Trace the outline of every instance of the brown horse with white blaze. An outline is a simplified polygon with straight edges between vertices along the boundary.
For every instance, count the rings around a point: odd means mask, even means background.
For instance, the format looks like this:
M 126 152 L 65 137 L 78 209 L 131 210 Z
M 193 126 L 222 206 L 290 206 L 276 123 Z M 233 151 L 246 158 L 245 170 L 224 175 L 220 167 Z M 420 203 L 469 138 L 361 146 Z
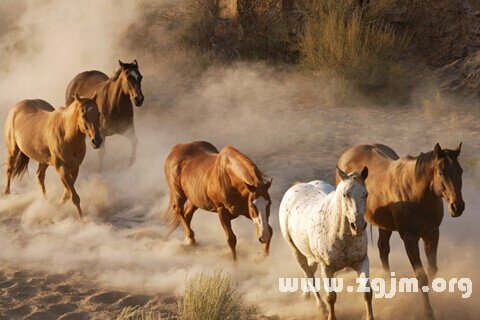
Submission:
M 170 198 L 169 211 L 173 211 L 171 233 L 181 223 L 185 232 L 187 244 L 195 244 L 194 233 L 190 226 L 194 212 L 199 208 L 211 212 L 216 212 L 224 229 L 231 252 L 233 260 L 236 260 L 236 238 L 231 226 L 231 221 L 241 215 L 246 217 L 254 222 L 258 239 L 263 245 L 263 254 L 268 255 L 272 233 L 272 229 L 268 222 L 270 213 L 271 199 L 268 191 L 271 185 L 272 180 L 264 180 L 263 175 L 252 160 L 231 146 L 224 147 L 220 152 L 211 143 L 200 141 L 190 143 L 180 144 L 173 147 L 165 162 L 165 172 L 170 192 Z
M 382 144 L 366 145 L 358 145 L 346 151 L 339 159 L 338 166 L 344 170 L 351 171 L 359 170 L 365 166 L 369 167 L 369 178 L 366 182 L 369 193 L 365 218 L 370 224 L 379 228 L 378 246 L 383 268 L 389 272 L 389 266 L 388 257 L 390 250 L 389 240 L 393 231 L 398 231 L 404 243 L 407 254 L 416 274 L 420 288 L 428 285 L 428 278 L 425 272 L 420 257 L 418 240 L 423 239 L 428 264 L 430 280 L 434 277 L 437 271 L 437 253 L 439 237 L 439 229 L 444 214 L 442 197 L 449 203 L 449 210 L 453 218 L 461 216 L 465 208 L 461 190 L 462 186 L 462 169 L 458 161 L 461 150 L 461 144 L 454 150 L 443 149 L 437 142 L 432 152 L 422 153 L 417 157 L 408 157 L 401 158 L 390 148 Z M 433 311 L 426 291 L 423 296 L 425 314 L 428 319 L 434 319 Z M 340 181 L 337 175 L 337 183 Z
M 74 187 L 78 172 L 86 152 L 85 138 L 89 137 L 94 148 L 99 148 L 102 142 L 99 127 L 100 114 L 94 99 L 82 98 L 75 94 L 74 100 L 68 107 L 55 110 L 50 104 L 43 100 L 24 100 L 17 103 L 9 112 L 5 125 L 5 140 L 7 152 L 5 164 L 7 178 L 4 193 L 9 195 L 11 178 L 22 175 L 27 169 L 30 158 L 40 163 L 37 172 L 38 181 L 44 196 L 47 196 L 44 183 L 46 171 L 49 165 L 55 167 L 65 188 L 65 192 L 62 198 L 62 203 L 70 198 L 77 209 L 79 217 L 83 217 L 80 205 L 80 199 Z
M 105 74 L 97 70 L 88 71 L 78 74 L 68 85 L 66 93 L 66 106 L 71 103 L 75 94 L 91 98 L 96 91 L 96 99 L 95 99 L 102 117 L 100 122 L 102 138 L 113 135 L 118 134 L 125 136 L 130 139 L 132 149 L 130 159 L 130 165 L 134 164 L 138 140 L 136 136 L 134 122 L 134 116 L 132 100 L 138 108 L 144 103 L 144 97 L 141 87 L 142 76 L 139 70 L 138 62 L 134 59 L 133 63 L 124 63 L 119 61 L 120 69 L 110 78 Z M 105 142 L 99 154 L 102 165 L 105 154 Z

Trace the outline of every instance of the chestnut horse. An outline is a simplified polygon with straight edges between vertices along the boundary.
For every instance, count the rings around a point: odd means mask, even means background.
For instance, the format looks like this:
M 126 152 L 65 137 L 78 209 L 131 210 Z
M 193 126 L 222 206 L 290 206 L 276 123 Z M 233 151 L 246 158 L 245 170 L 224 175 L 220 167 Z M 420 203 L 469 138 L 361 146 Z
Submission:
M 258 239 L 264 245 L 264 254 L 268 255 L 272 233 L 272 229 L 268 223 L 271 201 L 268 191 L 271 185 L 272 179 L 264 181 L 262 173 L 250 159 L 231 146 L 224 147 L 220 152 L 211 143 L 200 141 L 190 143 L 180 144 L 173 147 L 165 162 L 165 172 L 170 192 L 169 212 L 173 211 L 170 234 L 181 223 L 185 232 L 187 244 L 194 245 L 195 241 L 194 233 L 190 226 L 193 215 L 198 208 L 212 212 L 216 212 L 224 229 L 231 252 L 233 260 L 236 260 L 236 237 L 232 230 L 231 221 L 241 215 L 246 217 L 254 222 Z
M 369 194 L 365 218 L 371 224 L 379 228 L 378 246 L 383 268 L 389 272 L 388 256 L 390 251 L 389 240 L 393 231 L 398 231 L 404 243 L 407 254 L 416 274 L 420 288 L 428 285 L 428 278 L 425 272 L 420 258 L 419 247 L 419 239 L 423 239 L 428 263 L 430 280 L 434 277 L 437 271 L 437 252 L 439 237 L 439 228 L 444 214 L 442 197 L 449 203 L 449 211 L 453 217 L 458 217 L 463 213 L 465 206 L 462 195 L 462 169 L 458 161 L 461 150 L 461 144 L 454 150 L 445 150 L 437 143 L 432 152 L 422 153 L 417 157 L 410 157 L 400 158 L 391 148 L 380 144 L 355 146 L 344 153 L 338 161 L 338 165 L 342 170 L 351 171 L 359 170 L 367 165 L 369 169 L 369 178 L 366 183 Z M 430 319 L 434 317 L 427 293 L 422 293 L 426 317 Z M 336 178 L 338 184 L 341 180 L 338 174 Z
M 66 93 L 66 106 L 73 102 L 74 93 L 91 98 L 96 91 L 97 93 L 95 101 L 101 114 L 100 128 L 102 137 L 105 140 L 105 137 L 117 134 L 123 135 L 130 139 L 132 149 L 130 159 L 130 166 L 134 163 L 136 155 L 136 151 L 138 140 L 135 133 L 133 107 L 131 101 L 132 99 L 137 107 L 141 106 L 144 100 L 144 98 L 141 88 L 142 75 L 139 70 L 137 61 L 135 59 L 133 63 L 124 63 L 119 60 L 120 68 L 112 78 L 101 72 L 96 70 L 83 72 L 79 74 L 69 83 Z M 105 154 L 105 141 L 99 153 L 101 165 L 103 161 Z
M 11 178 L 17 176 L 22 176 L 28 167 L 29 159 L 39 162 L 37 173 L 38 180 L 43 194 L 46 198 L 46 192 L 44 183 L 46 171 L 49 165 L 54 166 L 58 173 L 65 188 L 65 192 L 62 198 L 62 203 L 70 198 L 77 209 L 79 217 L 83 217 L 80 205 L 80 199 L 74 187 L 78 172 L 86 152 L 85 138 L 89 137 L 95 149 L 99 148 L 102 142 L 99 127 L 100 114 L 95 101 L 95 94 L 92 99 L 84 98 L 75 95 L 72 103 L 66 108 L 54 109 L 50 104 L 43 100 L 24 100 L 17 103 L 9 112 L 5 125 L 5 138 L 7 153 L 5 162 L 7 179 L 4 193 L 9 195 Z

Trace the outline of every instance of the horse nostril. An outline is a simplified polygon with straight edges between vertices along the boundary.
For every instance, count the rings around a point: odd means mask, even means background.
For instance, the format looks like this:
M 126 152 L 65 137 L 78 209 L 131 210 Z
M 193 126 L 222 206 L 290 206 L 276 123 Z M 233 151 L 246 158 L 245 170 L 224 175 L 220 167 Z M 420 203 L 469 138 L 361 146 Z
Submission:
M 259 242 L 263 244 L 264 242 L 264 241 L 263 237 L 261 237 L 257 240 L 259 240 Z
M 357 231 L 357 227 L 355 223 L 350 223 L 350 227 L 355 231 Z

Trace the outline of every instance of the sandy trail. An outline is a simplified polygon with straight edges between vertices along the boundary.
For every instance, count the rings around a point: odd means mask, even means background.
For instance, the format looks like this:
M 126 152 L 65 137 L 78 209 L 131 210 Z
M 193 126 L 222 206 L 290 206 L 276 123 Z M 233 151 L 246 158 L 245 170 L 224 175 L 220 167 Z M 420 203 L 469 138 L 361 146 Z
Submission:
M 440 275 L 447 277 L 472 277 L 474 285 L 471 299 L 460 299 L 460 293 L 432 294 L 432 303 L 439 319 L 448 319 L 460 314 L 462 319 L 477 319 L 480 311 L 475 303 L 478 287 L 475 269 L 479 252 L 477 247 L 479 218 L 475 211 L 480 204 L 475 194 L 480 183 L 477 168 L 466 166 L 466 159 L 478 158 L 479 150 L 475 140 L 480 129 L 476 113 L 465 109 L 447 113 L 440 108 L 434 113 L 422 108 L 394 110 L 370 108 L 349 108 L 303 105 L 290 107 L 292 100 L 302 99 L 301 93 L 291 90 L 288 95 L 269 100 L 264 98 L 282 90 L 284 84 L 265 80 L 261 73 L 241 67 L 232 69 L 221 78 L 187 94 L 171 108 L 158 111 L 151 107 L 161 103 L 163 97 L 151 100 L 149 105 L 138 111 L 137 125 L 140 141 L 138 162 L 131 168 L 126 168 L 129 150 L 126 140 L 118 136 L 108 140 L 107 160 L 111 163 L 109 170 L 98 173 L 96 154 L 90 150 L 77 185 L 85 211 L 91 220 L 81 225 L 74 220 L 74 208 L 69 204 L 60 207 L 56 202 L 62 191 L 53 170 L 48 171 L 47 184 L 48 201 L 42 200 L 33 175 L 14 184 L 12 197 L 0 199 L 0 260 L 3 267 L 0 314 L 11 314 L 16 308 L 25 313 L 46 312 L 54 307 L 65 311 L 70 307 L 93 318 L 119 313 L 126 295 L 145 295 L 147 303 L 174 296 L 181 290 L 187 277 L 197 271 L 221 267 L 233 274 L 247 300 L 258 305 L 263 314 L 288 319 L 314 318 L 316 313 L 314 301 L 303 301 L 299 294 L 282 294 L 277 289 L 279 277 L 297 276 L 301 274 L 279 232 L 277 207 L 283 193 L 293 182 L 320 179 L 332 181 L 334 164 L 343 150 L 354 144 L 381 141 L 403 154 L 427 151 L 439 140 L 444 147 L 455 147 L 461 139 L 464 143 L 462 162 L 465 169 L 464 197 L 468 207 L 462 218 L 454 219 L 447 215 L 442 226 L 439 256 Z M 169 239 L 165 239 L 166 223 L 159 218 L 166 204 L 166 187 L 163 176 L 163 160 L 173 143 L 201 139 L 210 141 L 220 147 L 230 142 L 252 157 L 268 176 L 273 177 L 272 195 L 274 203 L 271 220 L 274 231 L 271 257 L 260 263 L 255 258 L 260 246 L 255 240 L 253 226 L 246 218 L 233 222 L 238 237 L 239 263 L 232 265 L 221 227 L 214 214 L 198 212 L 192 222 L 200 244 L 198 248 L 190 249 L 182 245 L 183 234 L 179 229 Z M 421 308 L 418 295 L 403 293 L 390 300 L 376 298 L 374 306 L 379 319 L 421 319 Z M 343 319 L 356 319 L 364 314 L 361 294 L 341 293 L 338 298 L 338 316 Z M 48 274 L 58 274 L 62 284 L 75 288 L 70 298 L 65 298 L 61 303 L 70 304 L 64 310 L 58 303 L 39 304 L 39 296 L 58 294 L 58 286 L 49 282 Z M 393 236 L 391 266 L 398 276 L 413 276 L 398 236 Z M 124 291 L 106 304 L 91 303 L 92 297 L 104 292 Z M 382 276 L 377 250 L 369 248 L 372 267 L 372 276 Z M 14 288 L 26 286 L 34 288 L 31 296 L 15 301 Z M 191 125 L 188 110 L 200 107 L 207 116 Z M 206 103 L 212 99 L 204 95 L 213 88 L 224 94 L 213 106 Z M 249 78 L 244 87 L 227 88 L 239 78 Z M 42 272 L 25 280 L 11 272 Z M 218 105 L 229 105 L 228 109 L 218 113 Z M 351 282 L 354 276 L 351 271 L 344 276 Z M 254 138 L 248 133 L 257 132 Z

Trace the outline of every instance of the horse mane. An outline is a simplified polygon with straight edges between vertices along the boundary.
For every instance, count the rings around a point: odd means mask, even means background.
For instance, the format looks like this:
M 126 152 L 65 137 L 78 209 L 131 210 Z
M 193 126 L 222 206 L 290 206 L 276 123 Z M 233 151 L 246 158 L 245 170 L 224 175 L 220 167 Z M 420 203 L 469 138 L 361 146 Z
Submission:
M 426 172 L 428 168 L 430 168 L 432 163 L 435 158 L 435 154 L 434 151 L 432 151 L 425 153 L 421 153 L 416 157 L 408 155 L 407 159 L 416 161 L 415 166 L 415 177 L 419 178 L 420 177 Z
M 114 74 L 110 79 L 115 81 L 116 80 L 118 79 L 123 69 L 120 67 Z
M 253 180 L 254 185 L 258 186 L 259 185 L 263 183 L 265 176 L 252 160 L 242 153 L 236 149 L 230 146 L 227 146 L 223 151 L 227 152 L 227 154 L 232 155 L 235 161 L 236 160 L 237 160 L 247 169 L 250 176 Z M 230 160 L 232 160 L 231 157 Z

